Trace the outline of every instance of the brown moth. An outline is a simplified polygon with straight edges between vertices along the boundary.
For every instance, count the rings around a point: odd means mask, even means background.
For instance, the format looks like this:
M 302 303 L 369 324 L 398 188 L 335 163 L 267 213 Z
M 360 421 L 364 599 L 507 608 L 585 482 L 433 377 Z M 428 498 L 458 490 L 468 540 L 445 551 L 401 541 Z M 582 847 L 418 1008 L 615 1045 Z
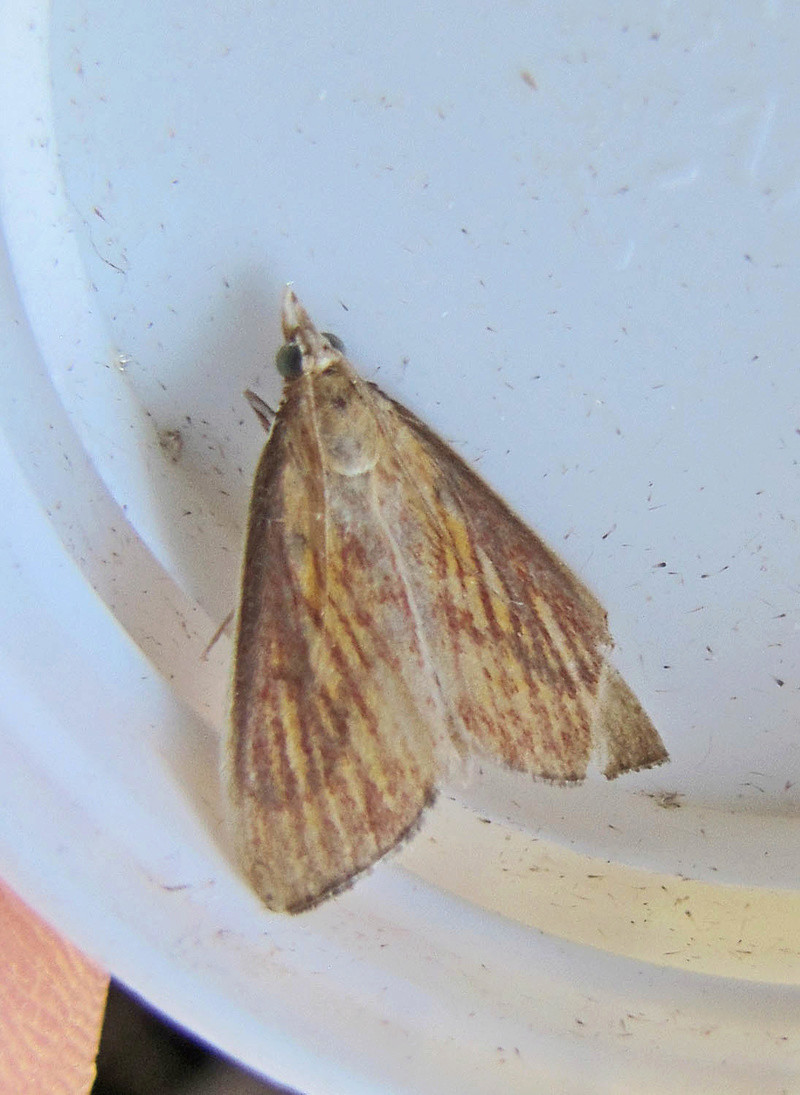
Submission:
M 355 372 L 336 337 L 318 332 L 291 289 L 286 289 L 282 315 L 284 345 L 276 360 L 286 382 L 277 415 L 249 394 L 270 434 L 256 473 L 251 502 L 238 630 L 227 778 L 239 854 L 255 890 L 271 909 L 299 913 L 346 887 L 416 828 L 452 758 L 472 752 L 543 779 L 565 783 L 584 779 L 590 757 L 599 755 L 606 778 L 666 761 L 664 744 L 637 699 L 607 659 L 612 644 L 603 607 L 567 567 L 452 450 L 414 415 Z

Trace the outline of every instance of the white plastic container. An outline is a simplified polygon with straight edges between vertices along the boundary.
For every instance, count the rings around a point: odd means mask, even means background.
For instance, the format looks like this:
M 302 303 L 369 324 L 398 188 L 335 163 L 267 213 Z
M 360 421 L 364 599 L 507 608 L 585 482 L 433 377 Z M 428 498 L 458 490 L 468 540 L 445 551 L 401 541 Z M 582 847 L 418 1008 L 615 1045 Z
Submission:
M 0 467 L 3 507 L 0 637 L 0 873 L 59 929 L 158 1008 L 245 1063 L 305 1092 L 782 1091 L 798 1089 L 800 677 L 800 385 L 797 306 L 798 12 L 773 5 L 692 9 L 646 4 L 297 5 L 3 5 L 1 23 Z M 618 665 L 656 721 L 673 759 L 667 768 L 565 791 L 488 769 L 446 790 L 419 837 L 350 892 L 297 919 L 267 913 L 237 874 L 224 833 L 216 764 L 226 716 L 230 637 L 203 651 L 236 600 L 247 496 L 263 433 L 239 394 L 248 385 L 275 401 L 279 287 L 290 279 L 321 326 L 339 333 L 355 363 L 452 441 L 596 591 L 609 611 Z

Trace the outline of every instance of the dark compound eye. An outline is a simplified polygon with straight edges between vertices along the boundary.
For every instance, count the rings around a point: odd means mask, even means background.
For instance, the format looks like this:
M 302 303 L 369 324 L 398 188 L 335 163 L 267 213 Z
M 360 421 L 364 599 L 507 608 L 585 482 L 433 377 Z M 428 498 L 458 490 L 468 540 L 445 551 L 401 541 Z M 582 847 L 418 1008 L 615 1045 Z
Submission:
M 323 331 L 321 333 L 324 338 L 327 339 L 331 346 L 341 354 L 345 354 L 345 346 L 341 339 L 331 332 Z
M 277 350 L 275 361 L 278 372 L 286 379 L 295 379 L 301 375 L 302 371 L 302 353 L 299 347 L 296 343 L 286 343 Z

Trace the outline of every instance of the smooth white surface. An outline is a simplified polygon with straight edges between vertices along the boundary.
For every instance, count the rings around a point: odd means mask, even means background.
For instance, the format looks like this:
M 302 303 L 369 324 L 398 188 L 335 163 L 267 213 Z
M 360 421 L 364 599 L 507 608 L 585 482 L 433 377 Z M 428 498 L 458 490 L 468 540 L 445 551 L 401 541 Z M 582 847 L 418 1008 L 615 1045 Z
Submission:
M 798 15 L 792 7 L 619 5 L 316 6 L 279 4 L 224 8 L 43 5 L 2 9 L 0 193 L 4 246 L 0 272 L 3 613 L 0 617 L 0 869 L 55 924 L 152 1002 L 229 1052 L 304 1091 L 559 1091 L 790 1090 L 798 1069 L 798 840 L 800 375 L 797 368 Z M 565 792 L 487 770 L 445 796 L 416 842 L 342 898 L 298 920 L 267 914 L 232 870 L 221 823 L 216 742 L 224 724 L 230 640 L 202 651 L 234 602 L 250 478 L 264 437 L 238 393 L 248 385 L 275 401 L 278 288 L 291 279 L 319 324 L 342 336 L 354 361 L 453 442 L 590 583 L 608 608 L 620 667 L 652 714 L 674 758 L 669 768 Z M 171 428 L 184 439 L 177 464 L 158 442 Z

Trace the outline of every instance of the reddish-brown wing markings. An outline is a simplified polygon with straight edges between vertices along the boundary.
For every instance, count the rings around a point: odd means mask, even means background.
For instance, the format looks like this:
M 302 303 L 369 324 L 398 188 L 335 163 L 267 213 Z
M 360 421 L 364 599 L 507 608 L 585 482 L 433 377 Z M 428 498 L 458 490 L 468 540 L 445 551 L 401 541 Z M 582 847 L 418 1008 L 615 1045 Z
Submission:
M 342 887 L 404 837 L 435 793 L 438 759 L 430 723 L 439 701 L 429 686 L 424 652 L 420 648 L 405 588 L 375 526 L 368 475 L 323 485 L 325 475 L 316 441 L 307 445 L 302 433 L 310 420 L 301 394 L 310 380 L 304 378 L 291 385 L 258 469 L 253 496 L 241 612 L 233 706 L 234 753 L 229 774 L 241 854 L 256 889 L 271 908 L 299 910 Z
M 421 618 L 427 622 L 425 634 L 452 719 L 479 748 L 515 768 L 558 781 L 582 779 L 594 747 L 607 754 L 606 775 L 661 762 L 667 755 L 649 719 L 605 660 L 611 641 L 603 608 L 570 571 L 448 447 L 406 409 L 372 386 L 370 391 L 386 442 L 386 456 L 377 470 L 378 494 L 406 563 L 406 572 Z M 632 719 L 626 731 L 621 726 L 621 706 Z M 606 690 L 606 680 L 614 680 L 614 689 Z

